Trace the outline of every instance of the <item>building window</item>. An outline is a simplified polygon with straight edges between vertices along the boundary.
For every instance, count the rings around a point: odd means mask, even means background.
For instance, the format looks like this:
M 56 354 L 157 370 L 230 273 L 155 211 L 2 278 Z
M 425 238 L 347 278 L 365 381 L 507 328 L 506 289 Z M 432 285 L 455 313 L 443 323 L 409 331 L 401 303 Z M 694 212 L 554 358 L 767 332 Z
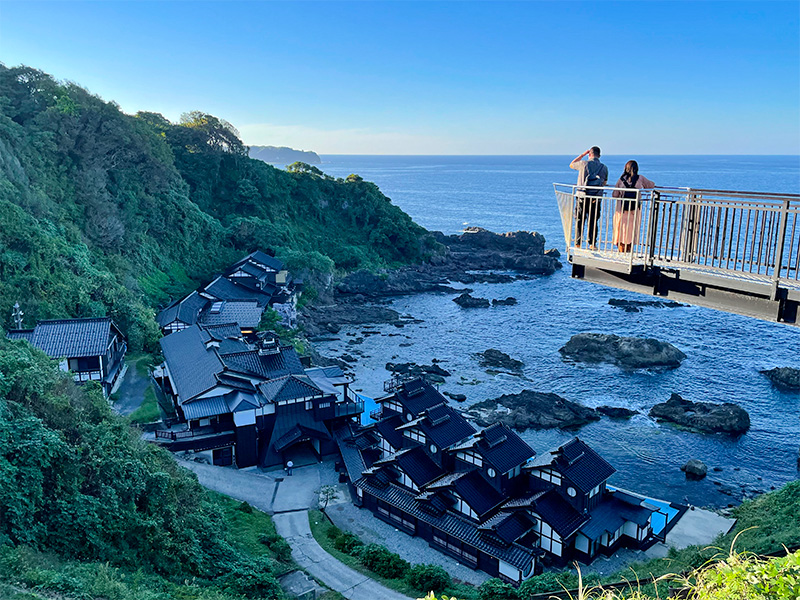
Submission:
M 412 440 L 419 442 L 423 444 L 426 443 L 426 436 L 417 429 L 413 429 L 404 431 L 404 436 Z
M 404 471 L 400 471 L 401 475 L 401 484 L 406 487 L 411 489 L 414 491 L 419 491 L 419 489 L 414 483 L 407 475 Z
M 483 465 L 482 459 L 477 453 L 470 451 L 466 451 L 464 452 L 458 452 L 456 456 L 461 460 L 468 463 L 473 464 L 480 467 Z
M 431 453 L 434 454 L 439 450 L 435 444 L 430 444 L 429 448 Z
M 433 529 L 433 544 L 441 548 L 450 554 L 462 559 L 470 565 L 477 565 L 478 560 L 477 549 L 462 542 L 457 538 L 446 534 L 439 530 Z
M 589 496 L 590 498 L 593 497 L 599 493 L 601 488 L 602 484 L 601 484 L 597 486 L 590 491 Z
M 332 405 L 331 404 L 330 402 L 323 402 L 325 403 L 320 403 L 319 406 L 320 409 L 328 408 Z
M 534 474 L 541 479 L 548 481 L 556 485 L 561 485 L 561 475 L 551 469 L 542 469 L 534 472 Z
M 574 487 L 568 487 L 567 492 L 567 494 L 571 497 L 575 497 L 577 493 Z
M 456 503 L 455 508 L 463 514 L 468 516 L 473 519 L 478 520 L 478 516 L 476 512 L 460 497 L 456 495 Z
M 491 467 L 489 467 L 487 471 L 487 473 L 490 478 L 494 478 L 496 475 L 496 471 Z

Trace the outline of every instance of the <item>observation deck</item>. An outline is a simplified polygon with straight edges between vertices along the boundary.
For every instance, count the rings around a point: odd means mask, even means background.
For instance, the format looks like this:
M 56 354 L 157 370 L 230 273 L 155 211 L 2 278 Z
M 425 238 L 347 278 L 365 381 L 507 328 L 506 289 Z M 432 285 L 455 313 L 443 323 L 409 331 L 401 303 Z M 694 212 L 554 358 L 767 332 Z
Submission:
M 562 222 L 572 277 L 600 284 L 771 321 L 800 326 L 800 195 L 682 188 L 658 188 L 651 190 L 626 190 L 633 198 L 614 198 L 611 194 L 621 188 L 589 187 L 555 183 L 554 188 Z M 589 220 L 598 222 L 595 240 L 588 238 Z M 624 213 L 629 232 L 620 238 L 619 222 Z

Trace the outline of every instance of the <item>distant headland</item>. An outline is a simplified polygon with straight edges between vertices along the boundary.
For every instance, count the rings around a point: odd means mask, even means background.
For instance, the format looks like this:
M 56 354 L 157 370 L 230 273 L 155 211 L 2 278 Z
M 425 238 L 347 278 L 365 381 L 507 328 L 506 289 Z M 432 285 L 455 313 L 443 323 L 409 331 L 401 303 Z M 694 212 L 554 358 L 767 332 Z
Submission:
M 322 164 L 319 157 L 314 151 L 303 151 L 285 147 L 263 146 L 249 146 L 249 157 L 256 159 L 272 164 L 289 164 L 300 161 L 310 164 Z

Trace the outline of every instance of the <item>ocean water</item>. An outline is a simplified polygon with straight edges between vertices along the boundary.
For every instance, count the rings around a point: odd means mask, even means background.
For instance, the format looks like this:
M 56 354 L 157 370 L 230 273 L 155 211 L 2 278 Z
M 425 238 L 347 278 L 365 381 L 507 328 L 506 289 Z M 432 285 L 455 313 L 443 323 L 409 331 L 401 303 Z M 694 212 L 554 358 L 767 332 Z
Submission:
M 359 345 L 347 344 L 361 328 L 343 329 L 340 340 L 318 345 L 324 355 L 360 351 L 355 387 L 371 398 L 381 395 L 390 373 L 384 369 L 386 361 L 428 363 L 435 357 L 453 374 L 440 389 L 468 395 L 465 405 L 525 389 L 554 393 L 588 406 L 611 405 L 631 408 L 642 412 L 628 421 L 600 420 L 577 432 L 618 469 L 610 483 L 662 498 L 705 506 L 723 506 L 738 501 L 744 491 L 766 491 L 798 477 L 797 459 L 800 442 L 800 394 L 778 390 L 758 370 L 781 366 L 800 367 L 800 329 L 697 307 L 670 309 L 645 308 L 643 312 L 628 313 L 608 305 L 609 298 L 644 299 L 648 297 L 571 279 L 567 264 L 556 275 L 505 284 L 472 284 L 475 295 L 490 298 L 517 297 L 519 305 L 465 311 L 452 302 L 452 294 L 424 294 L 391 300 L 388 306 L 424 322 L 403 328 L 385 327 Z M 467 226 L 480 226 L 498 232 L 521 230 L 540 231 L 547 240 L 546 247 L 565 247 L 552 187 L 553 182 L 572 183 L 576 174 L 567 167 L 571 157 L 323 156 L 322 170 L 337 177 L 355 173 L 377 184 L 390 199 L 426 228 L 455 234 Z M 637 156 L 642 174 L 664 186 L 800 193 L 800 157 L 694 156 Z M 564 362 L 557 350 L 575 333 L 590 331 L 656 338 L 670 342 L 688 354 L 680 368 L 660 373 L 646 371 L 626 372 L 609 365 L 591 366 Z M 735 402 L 750 412 L 751 430 L 740 438 L 691 433 L 655 422 L 645 415 L 655 403 L 666 401 L 674 391 L 694 401 Z M 523 377 L 486 374 L 473 354 L 494 347 L 524 362 Z M 520 435 L 539 453 L 570 438 L 574 432 L 528 430 Z M 709 477 L 699 482 L 687 482 L 679 467 L 691 458 L 699 458 L 709 465 Z M 602 157 L 615 181 L 629 157 Z

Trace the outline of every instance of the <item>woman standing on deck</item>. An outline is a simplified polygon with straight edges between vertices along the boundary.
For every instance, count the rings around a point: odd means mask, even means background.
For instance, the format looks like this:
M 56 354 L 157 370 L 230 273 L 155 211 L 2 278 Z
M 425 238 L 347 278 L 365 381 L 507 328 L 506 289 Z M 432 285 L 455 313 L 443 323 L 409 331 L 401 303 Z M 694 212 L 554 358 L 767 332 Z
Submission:
M 638 164 L 635 160 L 631 160 L 626 163 L 624 171 L 615 187 L 620 189 L 615 190 L 612 195 L 617 199 L 613 222 L 613 242 L 621 252 L 630 252 L 638 242 L 639 231 L 641 222 L 641 208 L 638 198 L 639 194 L 634 190 L 649 189 L 655 188 L 655 183 L 638 173 Z

